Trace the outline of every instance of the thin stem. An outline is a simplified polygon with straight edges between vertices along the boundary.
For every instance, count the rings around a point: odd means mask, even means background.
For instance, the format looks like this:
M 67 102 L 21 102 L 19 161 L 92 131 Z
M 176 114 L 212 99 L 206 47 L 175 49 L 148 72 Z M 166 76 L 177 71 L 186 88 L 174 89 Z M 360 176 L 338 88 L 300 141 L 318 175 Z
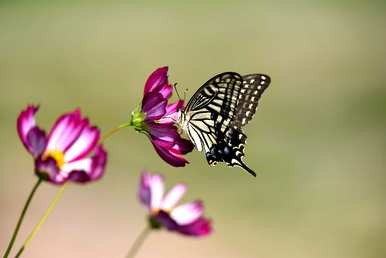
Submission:
M 127 258 L 134 258 L 140 248 L 143 244 L 145 240 L 151 231 L 151 228 L 149 227 L 147 227 L 142 230 L 142 231 L 137 237 L 134 242 L 129 251 L 126 257 Z
M 125 128 L 131 125 L 128 123 L 125 124 L 123 124 L 117 127 L 110 129 L 108 132 L 103 135 L 102 136 L 100 140 L 100 144 L 102 143 L 111 136 L 123 128 Z
M 11 251 L 19 231 L 29 206 L 32 200 L 35 193 L 42 182 L 42 179 L 39 178 L 32 189 L 25 204 L 21 213 L 18 221 L 13 233 L 12 237 L 4 255 L 3 258 L 7 258 L 9 255 Z
M 20 256 L 34 238 L 45 222 L 54 209 L 61 198 L 66 186 L 66 184 L 65 184 L 60 187 L 60 188 L 51 202 L 49 206 L 46 210 L 44 214 L 37 224 L 35 226 L 25 241 L 15 257 L 15 258 Z

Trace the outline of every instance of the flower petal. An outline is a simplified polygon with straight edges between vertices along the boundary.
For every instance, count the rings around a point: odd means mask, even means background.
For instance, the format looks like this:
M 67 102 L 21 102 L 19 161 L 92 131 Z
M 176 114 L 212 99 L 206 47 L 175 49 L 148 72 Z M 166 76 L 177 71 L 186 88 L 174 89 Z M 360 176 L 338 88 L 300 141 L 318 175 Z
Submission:
M 140 200 L 146 207 L 150 209 L 151 197 L 151 193 L 149 183 L 151 176 L 152 175 L 146 172 L 142 172 L 140 180 L 140 184 L 139 189 L 138 196 Z
M 79 111 L 81 110 L 77 109 L 72 112 L 62 115 L 55 123 L 48 136 L 47 150 L 58 150 L 64 152 L 76 141 L 82 131 L 84 127 L 88 126 L 89 123 L 87 119 L 82 119 Z
M 98 145 L 96 148 L 94 156 L 92 158 L 91 170 L 90 177 L 92 180 L 96 180 L 101 178 L 103 175 L 106 167 L 108 155 L 107 156 L 107 152 L 104 148 L 103 145 Z
M 166 115 L 169 115 L 179 111 L 180 110 L 184 108 L 184 100 L 179 100 L 174 103 L 167 105 L 166 110 Z
M 56 160 L 52 158 L 45 159 L 47 160 L 37 159 L 35 162 L 35 173 L 41 178 L 54 184 L 58 184 L 59 185 L 65 183 L 67 180 L 67 175 L 60 172 L 60 170 L 57 165 Z
M 159 119 L 165 115 L 166 109 L 167 101 L 161 94 L 157 93 L 149 93 L 143 98 L 142 105 L 142 111 L 147 114 L 146 115 L 145 121 L 150 122 Z
M 211 220 L 208 219 L 203 217 L 200 217 L 200 218 L 196 220 L 192 223 L 187 225 L 179 226 L 175 229 L 180 233 L 185 235 L 190 236 L 200 237 L 209 235 L 213 230 L 211 224 Z
M 156 122 L 163 124 L 176 124 L 179 119 L 180 114 L 180 110 L 182 110 L 184 106 L 184 102 L 183 100 L 179 100 L 175 102 L 175 103 L 167 105 L 166 108 L 166 112 L 164 116 Z
M 179 227 L 177 223 L 170 217 L 169 213 L 165 212 L 166 211 L 161 210 L 154 216 L 153 217 L 156 221 L 168 230 L 170 231 L 174 231 L 175 230 Z
M 69 171 L 70 180 L 82 183 L 90 181 L 94 181 L 102 177 L 104 173 L 107 161 L 107 153 L 104 149 L 102 145 L 98 145 L 96 148 L 95 153 L 92 157 L 75 161 L 64 165 L 63 170 Z
M 90 158 L 83 159 L 72 162 L 64 165 L 62 169 L 64 171 L 69 175 L 69 180 L 80 183 L 84 183 L 97 180 L 103 176 L 105 168 L 107 161 L 107 153 L 100 144 L 96 149 L 95 154 Z
M 170 147 L 174 145 L 175 142 L 181 138 L 177 131 L 177 128 L 173 125 L 165 124 L 149 123 L 148 126 L 150 135 L 152 139 L 166 142 L 170 143 Z
M 181 155 L 187 153 L 193 150 L 193 144 L 189 141 L 180 137 L 175 126 L 167 124 L 162 124 L 150 123 L 148 125 L 151 141 L 153 145 L 159 156 L 172 166 L 180 167 L 184 166 L 189 162 Z
M 180 225 L 185 225 L 193 223 L 196 220 L 202 216 L 203 212 L 203 205 L 202 201 L 195 201 L 180 206 L 174 209 L 171 213 L 171 217 Z
M 172 88 L 170 84 L 169 86 L 167 73 L 168 71 L 168 67 L 161 67 L 154 71 L 148 78 L 145 84 L 144 91 L 144 96 L 151 92 L 161 93 L 165 99 L 170 97 L 172 93 Z
M 145 172 L 143 172 L 141 176 L 140 186 L 139 197 L 142 203 L 147 206 L 150 210 L 155 211 L 159 210 L 161 206 L 162 201 L 164 194 L 164 182 L 162 176 L 159 174 L 155 174 L 153 175 L 149 173 Z
M 170 97 L 172 94 L 173 89 L 172 85 L 168 84 L 168 82 L 163 86 L 162 87 L 158 92 L 163 95 L 164 98 L 166 99 L 170 98 Z
M 177 184 L 167 193 L 163 200 L 161 207 L 161 209 L 165 210 L 169 210 L 173 208 L 183 196 L 186 192 L 187 188 L 186 185 L 182 184 Z
M 183 167 L 188 163 L 189 163 L 183 156 L 172 152 L 170 149 L 171 148 L 166 148 L 162 146 L 163 141 L 152 141 L 152 143 L 155 149 L 158 154 L 164 161 L 173 166 L 178 167 Z
M 30 105 L 24 110 L 19 114 L 17 121 L 17 130 L 20 138 L 23 144 L 28 151 L 35 157 L 37 151 L 33 149 L 35 147 L 31 145 L 28 139 L 28 134 L 32 129 L 36 127 L 35 115 L 39 108 L 40 107 L 36 106 Z M 37 133 L 36 131 L 34 134 Z
M 46 147 L 47 140 L 45 131 L 44 131 L 37 127 L 33 127 L 28 133 L 27 136 L 27 140 L 30 153 L 32 154 L 34 158 L 36 158 L 41 155 L 44 151 Z
M 171 217 L 169 213 L 166 212 L 161 210 L 160 212 L 156 214 L 153 218 L 160 224 L 168 230 L 171 231 L 175 231 L 179 233 L 187 236 L 200 237 L 209 235 L 212 231 L 211 220 L 204 217 L 201 217 L 192 222 L 192 223 L 184 225 L 180 225 Z
M 180 154 L 186 154 L 190 152 L 194 149 L 194 145 L 192 144 L 190 140 L 185 139 L 181 138 L 179 138 L 176 142 L 174 146 L 172 148 L 172 152 Z
M 151 194 L 151 197 L 150 206 L 152 210 L 157 210 L 160 208 L 162 201 L 164 193 L 164 182 L 162 176 L 158 174 L 156 174 L 152 176 L 149 181 L 149 185 Z
M 65 162 L 72 162 L 83 158 L 87 156 L 95 147 L 99 140 L 100 136 L 100 132 L 98 128 L 93 126 L 91 126 L 87 123 L 76 140 L 72 144 L 69 148 L 65 153 Z

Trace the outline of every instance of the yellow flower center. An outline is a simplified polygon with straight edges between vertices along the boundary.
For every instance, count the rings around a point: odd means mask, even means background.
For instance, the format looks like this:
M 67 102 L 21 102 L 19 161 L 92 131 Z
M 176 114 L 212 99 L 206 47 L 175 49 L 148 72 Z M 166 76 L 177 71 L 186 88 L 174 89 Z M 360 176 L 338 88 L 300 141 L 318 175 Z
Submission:
M 60 169 L 62 168 L 65 162 L 64 157 L 64 153 L 62 151 L 56 150 L 51 150 L 47 152 L 43 155 L 43 160 L 47 160 L 49 158 L 53 158 L 55 160 L 58 167 Z

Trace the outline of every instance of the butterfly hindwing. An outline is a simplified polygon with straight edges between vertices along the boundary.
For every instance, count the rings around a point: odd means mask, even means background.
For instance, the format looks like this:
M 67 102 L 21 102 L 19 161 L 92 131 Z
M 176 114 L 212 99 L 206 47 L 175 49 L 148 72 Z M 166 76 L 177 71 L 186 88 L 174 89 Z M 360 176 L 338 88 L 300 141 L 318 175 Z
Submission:
M 257 106 L 260 98 L 265 89 L 267 88 L 270 83 L 270 79 L 267 75 L 259 74 L 251 74 L 243 76 L 243 84 L 239 98 L 236 110 L 237 110 L 235 118 L 232 120 L 232 124 L 240 128 L 247 124 L 252 118 L 256 111 Z

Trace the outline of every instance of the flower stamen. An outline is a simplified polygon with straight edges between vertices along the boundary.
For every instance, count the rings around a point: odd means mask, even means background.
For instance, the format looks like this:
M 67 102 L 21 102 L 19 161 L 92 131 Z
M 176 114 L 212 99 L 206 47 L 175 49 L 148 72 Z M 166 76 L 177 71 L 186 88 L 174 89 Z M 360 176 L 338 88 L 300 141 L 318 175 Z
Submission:
M 50 158 L 54 159 L 55 160 L 58 167 L 60 169 L 62 168 L 65 162 L 64 157 L 64 153 L 62 151 L 58 150 L 51 150 L 44 153 L 43 158 L 44 161 Z

